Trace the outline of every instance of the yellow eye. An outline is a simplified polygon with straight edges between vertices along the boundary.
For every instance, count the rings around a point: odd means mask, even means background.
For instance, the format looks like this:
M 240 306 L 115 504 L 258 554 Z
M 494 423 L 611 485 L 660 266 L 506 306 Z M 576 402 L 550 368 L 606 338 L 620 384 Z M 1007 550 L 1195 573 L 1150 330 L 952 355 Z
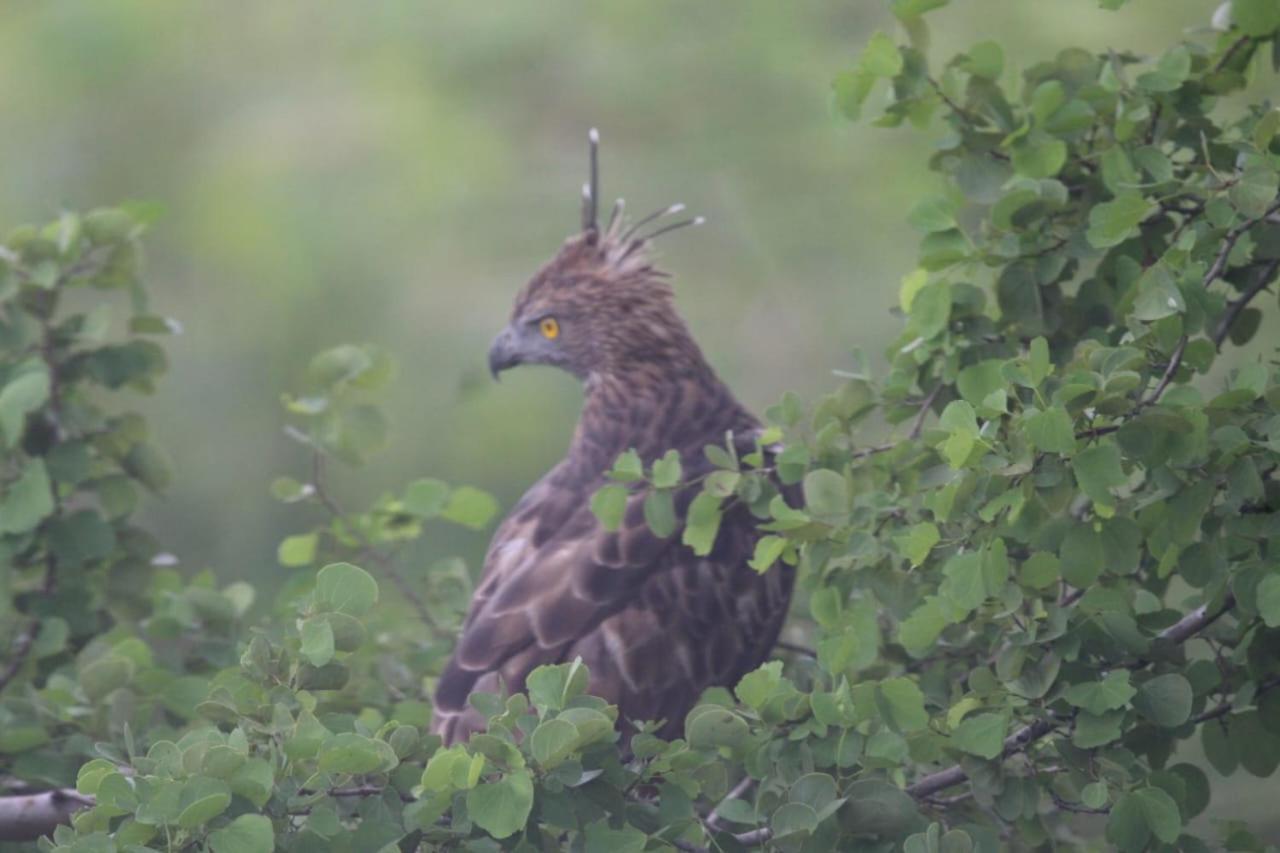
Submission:
M 552 317 L 547 317 L 540 320 L 539 327 L 541 332 L 545 338 L 554 340 L 559 336 L 560 328 L 557 320 Z

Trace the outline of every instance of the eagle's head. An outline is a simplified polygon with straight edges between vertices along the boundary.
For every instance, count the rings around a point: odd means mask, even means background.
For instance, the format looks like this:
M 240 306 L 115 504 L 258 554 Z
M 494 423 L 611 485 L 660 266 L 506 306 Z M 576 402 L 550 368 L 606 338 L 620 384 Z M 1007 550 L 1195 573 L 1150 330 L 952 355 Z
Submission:
M 653 266 L 647 247 L 656 236 L 683 226 L 702 224 L 701 217 L 654 226 L 663 217 L 681 212 L 684 205 L 672 205 L 630 224 L 624 219 L 622 199 L 617 202 L 607 224 L 602 229 L 597 222 L 598 179 L 597 156 L 598 135 L 594 129 L 590 133 L 591 179 L 583 188 L 583 219 L 581 232 L 569 238 L 554 257 L 539 270 L 517 295 L 509 323 L 496 337 L 489 351 L 489 368 L 496 379 L 501 371 L 522 364 L 544 364 L 561 368 L 584 380 L 594 375 L 616 374 L 641 365 L 654 366 L 669 361 L 698 356 L 690 335 L 675 310 L 667 276 Z

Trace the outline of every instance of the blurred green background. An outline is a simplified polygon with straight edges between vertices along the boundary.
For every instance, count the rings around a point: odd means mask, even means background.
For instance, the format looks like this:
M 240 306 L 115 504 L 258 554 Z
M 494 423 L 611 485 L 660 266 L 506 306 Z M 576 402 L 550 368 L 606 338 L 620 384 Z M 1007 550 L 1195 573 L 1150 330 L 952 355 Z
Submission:
M 158 202 L 165 212 L 147 241 L 155 309 L 181 319 L 186 333 L 167 343 L 172 368 L 159 397 L 145 402 L 160 442 L 175 460 L 175 483 L 147 519 L 186 565 L 273 585 L 277 539 L 302 523 L 301 509 L 274 504 L 266 490 L 275 474 L 305 475 L 303 453 L 282 436 L 278 393 L 295 385 L 311 353 L 341 341 L 370 342 L 391 351 L 402 368 L 389 402 L 395 426 L 390 447 L 367 470 L 333 477 L 349 505 L 421 475 L 490 488 L 506 506 L 563 452 L 581 395 L 572 378 L 544 370 L 519 371 L 498 386 L 484 372 L 487 341 L 506 320 L 513 293 L 575 227 L 588 126 L 601 128 L 603 192 L 625 196 L 633 213 L 681 200 L 710 223 L 662 240 L 662 264 L 672 272 L 683 311 L 711 360 L 746 402 L 759 411 L 789 388 L 810 399 L 826 388 L 854 345 L 877 357 L 899 328 L 891 314 L 901 276 L 912 268 L 917 236 L 903 223 L 909 204 L 930 185 L 927 135 L 847 125 L 828 106 L 829 83 L 875 30 L 894 27 L 885 2 L 747 0 L 732 2 L 357 3 L 135 0 L 45 0 L 0 5 L 0 228 L 131 198 Z M 1098 9 L 1096 0 L 957 0 L 929 18 L 936 58 L 991 37 L 1005 44 L 1008 74 L 1068 45 L 1158 52 L 1190 30 L 1204 27 L 1217 4 L 1208 0 L 1137 0 L 1119 14 Z M 1263 809 L 1266 784 L 1242 788 L 1214 804 L 1219 817 Z M 479 559 L 485 536 L 443 533 L 430 550 Z

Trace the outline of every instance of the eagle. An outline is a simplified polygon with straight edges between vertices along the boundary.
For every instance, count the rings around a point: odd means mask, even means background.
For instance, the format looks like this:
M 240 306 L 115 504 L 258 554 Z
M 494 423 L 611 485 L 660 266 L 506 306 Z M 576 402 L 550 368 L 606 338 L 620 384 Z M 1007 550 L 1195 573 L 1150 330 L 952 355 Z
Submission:
M 494 534 L 457 646 L 436 684 L 432 729 L 449 745 L 484 728 L 485 718 L 467 702 L 472 692 L 520 692 L 534 667 L 582 659 L 589 672 L 588 691 L 616 706 L 624 736 L 633 722 L 654 721 L 660 737 L 680 737 L 686 715 L 709 686 L 731 686 L 762 663 L 775 645 L 789 606 L 795 570 L 781 562 L 762 574 L 747 565 L 759 537 L 758 522 L 743 502 L 728 504 L 711 550 L 703 557 L 681 542 L 682 523 L 698 487 L 689 484 L 675 493 L 676 532 L 659 537 L 645 521 L 643 484 L 630 490 L 620 526 L 607 530 L 590 506 L 620 454 L 633 449 L 646 464 L 675 449 L 687 483 L 695 483 L 714 469 L 703 449 L 730 441 L 743 453 L 757 448 L 762 426 L 713 371 L 675 307 L 668 275 L 653 266 L 648 246 L 657 235 L 702 221 L 694 218 L 662 225 L 661 217 L 683 209 L 675 204 L 628 226 L 620 199 L 605 227 L 597 226 L 598 133 L 590 133 L 590 181 L 584 185 L 582 226 L 517 294 L 509 322 L 494 339 L 487 358 L 493 376 L 522 364 L 552 365 L 582 381 L 585 400 L 565 456 L 522 496 Z

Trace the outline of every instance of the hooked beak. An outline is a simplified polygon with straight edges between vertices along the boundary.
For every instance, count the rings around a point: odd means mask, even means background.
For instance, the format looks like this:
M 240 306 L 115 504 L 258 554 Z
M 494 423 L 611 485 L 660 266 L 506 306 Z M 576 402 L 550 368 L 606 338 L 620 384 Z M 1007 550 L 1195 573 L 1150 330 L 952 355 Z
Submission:
M 509 325 L 501 331 L 492 342 L 488 354 L 489 369 L 494 379 L 498 380 L 500 373 L 521 363 L 514 331 Z

